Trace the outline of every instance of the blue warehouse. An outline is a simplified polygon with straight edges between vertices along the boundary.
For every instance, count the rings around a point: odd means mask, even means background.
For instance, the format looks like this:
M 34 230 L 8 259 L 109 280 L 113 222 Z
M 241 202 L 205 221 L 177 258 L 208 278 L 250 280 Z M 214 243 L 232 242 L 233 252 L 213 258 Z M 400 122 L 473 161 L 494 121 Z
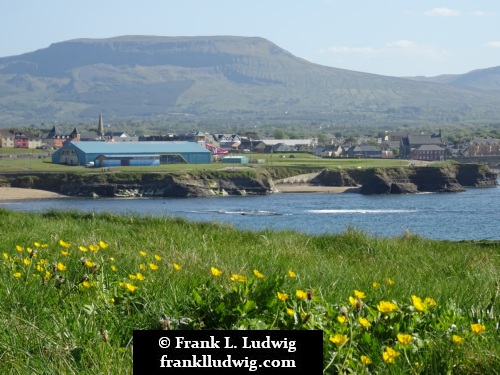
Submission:
M 72 165 L 80 165 L 84 166 L 92 163 L 97 167 L 126 166 L 156 166 L 162 164 L 206 164 L 211 162 L 211 152 L 201 145 L 195 142 L 85 142 L 67 142 L 64 146 L 56 151 L 52 156 L 52 163 Z

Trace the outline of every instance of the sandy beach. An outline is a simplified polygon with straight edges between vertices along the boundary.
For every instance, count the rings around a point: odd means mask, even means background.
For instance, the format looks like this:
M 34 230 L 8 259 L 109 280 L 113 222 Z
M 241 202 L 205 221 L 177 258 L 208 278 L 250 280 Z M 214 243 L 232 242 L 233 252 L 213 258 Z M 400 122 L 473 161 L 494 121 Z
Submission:
M 28 199 L 58 198 L 65 198 L 66 196 L 59 194 L 42 190 L 32 189 L 17 188 L 5 187 L 0 187 L 0 200 Z

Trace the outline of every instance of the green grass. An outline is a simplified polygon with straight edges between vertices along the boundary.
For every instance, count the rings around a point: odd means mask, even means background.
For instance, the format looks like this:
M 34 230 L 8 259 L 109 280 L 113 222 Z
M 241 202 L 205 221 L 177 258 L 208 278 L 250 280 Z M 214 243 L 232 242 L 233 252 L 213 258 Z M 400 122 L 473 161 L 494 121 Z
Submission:
M 324 159 L 305 153 L 296 153 L 296 158 L 288 158 L 289 154 L 281 154 L 286 157 L 281 159 L 279 154 L 246 154 L 250 159 L 252 163 L 243 165 L 235 164 L 228 164 L 220 162 L 215 162 L 208 164 L 179 164 L 163 165 L 155 167 L 114 167 L 110 169 L 115 172 L 159 172 L 212 170 L 248 167 L 256 168 L 265 167 L 287 167 L 310 168 L 355 168 L 359 167 L 364 168 L 383 167 L 404 166 L 408 166 L 408 161 L 396 159 Z M 85 173 L 89 174 L 101 172 L 99 168 L 86 168 L 82 166 L 70 166 L 51 163 L 51 158 L 38 158 L 42 155 L 46 155 L 46 151 L 40 154 L 40 150 L 30 150 L 27 152 L 19 154 L 18 149 L 4 149 L 0 162 L 0 173 L 13 172 L 53 172 L 76 173 Z M 256 162 L 262 160 L 262 164 Z M 10 155 L 13 157 L 6 157 Z
M 180 219 L 69 212 L 19 213 L 0 209 L 0 374 L 69 374 L 132 373 L 131 341 L 133 329 L 161 329 L 167 318 L 173 329 L 322 329 L 324 333 L 324 366 L 329 374 L 351 370 L 355 373 L 483 374 L 494 373 L 500 368 L 499 303 L 495 297 L 498 292 L 500 269 L 500 244 L 489 242 L 461 242 L 435 241 L 404 234 L 396 238 L 373 238 L 352 228 L 341 234 L 313 236 L 293 232 L 243 231 L 224 225 L 193 223 Z M 386 314 L 378 312 L 377 305 L 383 300 L 396 302 L 398 310 Z M 418 311 L 411 295 L 435 300 L 436 306 L 424 305 L 425 312 Z M 400 353 L 392 365 L 385 363 L 382 355 L 390 347 Z M 365 293 L 360 310 L 350 304 L 355 289 Z M 398 344 L 397 333 L 411 333 L 413 340 L 409 345 Z M 314 299 L 297 299 L 296 290 L 314 290 Z M 479 321 L 485 326 L 486 332 L 475 335 L 470 325 Z M 357 320 L 360 315 L 371 321 L 371 327 L 363 328 Z M 367 355 L 374 362 L 367 367 L 360 362 L 361 355 Z M 94 252 L 89 248 L 101 241 L 109 246 Z M 233 274 L 247 277 L 245 282 L 229 280 Z M 465 339 L 460 345 L 452 342 L 453 333 Z M 334 344 L 336 334 L 347 339 L 346 343 Z M 278 301 L 277 292 L 289 294 L 285 302 Z M 211 274 L 211 266 L 223 272 L 218 278 Z M 256 269 L 266 277 L 260 279 L 252 273 Z M 347 323 L 337 321 L 340 314 L 346 315 Z M 68 268 L 63 271 L 56 269 L 59 262 Z M 82 256 L 94 263 L 85 265 Z M 31 259 L 29 249 L 38 251 Z M 137 279 L 137 273 L 146 278 L 142 281 Z M 293 278 L 289 276 L 290 269 L 297 275 Z M 149 264 L 159 266 L 154 271 Z

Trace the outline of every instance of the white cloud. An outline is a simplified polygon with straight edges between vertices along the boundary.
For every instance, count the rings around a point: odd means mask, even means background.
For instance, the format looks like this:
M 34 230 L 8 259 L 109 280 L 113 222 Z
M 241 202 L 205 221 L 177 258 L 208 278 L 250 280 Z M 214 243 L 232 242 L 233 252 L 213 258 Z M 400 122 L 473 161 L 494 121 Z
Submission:
M 489 13 L 483 11 L 477 10 L 470 13 L 472 14 L 470 15 L 474 16 L 481 17 L 489 15 Z
M 500 48 L 500 41 L 492 41 L 488 43 L 487 44 L 488 47 L 496 48 Z
M 400 58 L 415 59 L 433 61 L 442 61 L 446 59 L 449 54 L 446 50 L 440 49 L 432 45 L 419 44 L 408 40 L 400 40 L 387 43 L 383 48 L 361 47 L 334 46 L 320 50 L 321 53 L 330 53 L 337 56 L 341 55 L 345 56 L 350 55 L 364 56 L 365 58 L 380 59 L 387 59 Z
M 440 7 L 438 8 L 433 8 L 432 10 L 425 12 L 425 15 L 428 16 L 451 17 L 461 16 L 461 11 L 452 9 Z

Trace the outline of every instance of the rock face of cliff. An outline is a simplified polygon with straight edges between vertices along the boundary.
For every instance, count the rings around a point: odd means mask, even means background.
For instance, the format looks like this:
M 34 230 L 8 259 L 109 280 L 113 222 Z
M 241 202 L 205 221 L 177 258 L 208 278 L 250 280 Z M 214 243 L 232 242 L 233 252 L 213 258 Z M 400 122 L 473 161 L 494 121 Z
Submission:
M 465 191 L 464 187 L 492 187 L 497 185 L 497 175 L 484 166 L 475 164 L 462 164 L 445 167 L 433 167 L 383 168 L 356 170 L 325 170 L 317 176 L 313 183 L 330 186 L 361 186 L 360 193 L 365 194 L 397 194 L 427 192 L 456 192 Z
M 10 185 L 14 187 L 34 188 L 51 191 L 70 196 L 97 197 L 196 197 L 238 195 L 261 195 L 270 194 L 275 191 L 274 183 L 267 173 L 250 170 L 245 172 L 236 171 L 212 172 L 173 174 L 147 173 L 107 173 L 92 175 L 53 174 L 37 174 L 10 176 Z

